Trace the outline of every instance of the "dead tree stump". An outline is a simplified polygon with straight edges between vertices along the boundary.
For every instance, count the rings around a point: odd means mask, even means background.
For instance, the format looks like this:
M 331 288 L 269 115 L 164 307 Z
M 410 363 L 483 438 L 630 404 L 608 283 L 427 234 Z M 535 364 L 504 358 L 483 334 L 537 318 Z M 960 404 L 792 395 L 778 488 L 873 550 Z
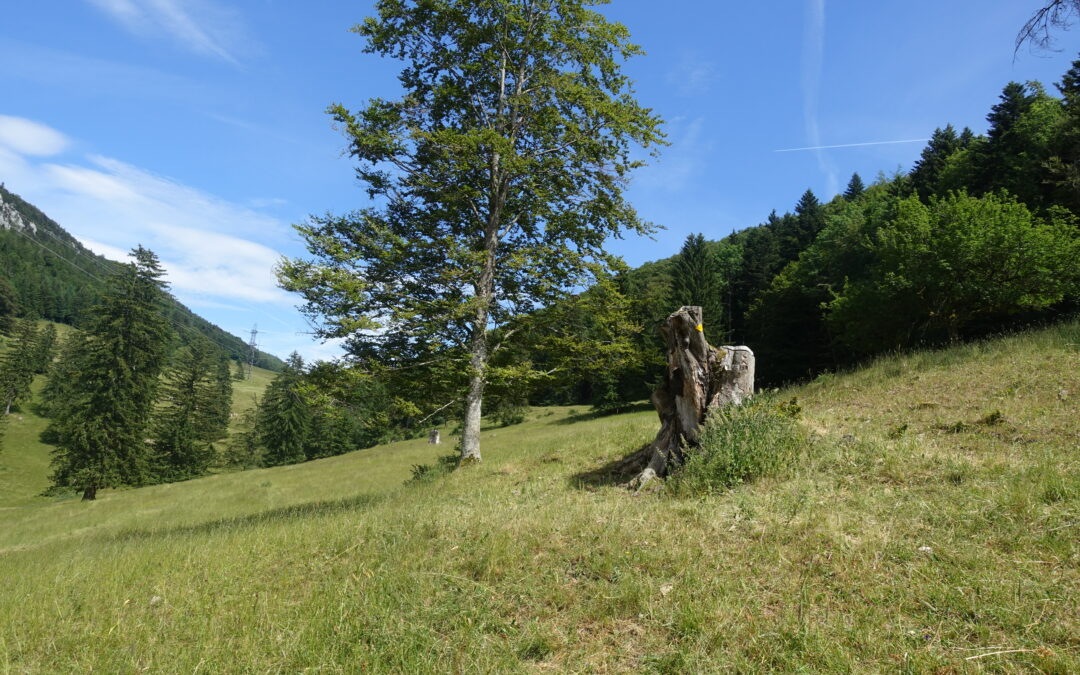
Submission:
M 709 346 L 703 332 L 701 306 L 684 306 L 669 316 L 660 328 L 667 355 L 667 368 L 663 379 L 651 398 L 662 423 L 655 440 L 634 458 L 646 462 L 644 469 L 627 484 L 632 488 L 640 488 L 654 478 L 666 476 L 671 468 L 684 462 L 686 450 L 698 446 L 701 428 L 709 411 L 716 407 L 740 403 L 753 394 L 755 362 L 753 352 L 746 346 Z
M 428 436 L 428 444 L 441 444 L 440 429 L 435 428 L 430 430 Z

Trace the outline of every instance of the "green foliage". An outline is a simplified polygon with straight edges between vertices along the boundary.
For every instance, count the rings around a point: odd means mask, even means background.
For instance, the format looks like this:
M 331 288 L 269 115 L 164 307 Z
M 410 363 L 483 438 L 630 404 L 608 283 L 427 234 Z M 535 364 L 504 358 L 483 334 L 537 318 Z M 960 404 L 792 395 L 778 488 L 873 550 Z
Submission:
M 865 191 L 865 184 L 857 172 L 851 175 L 851 177 L 843 194 L 843 197 L 848 200 L 853 200 L 858 198 Z
M 299 230 L 315 260 L 286 260 L 278 271 L 283 286 L 304 296 L 306 312 L 319 323 L 319 336 L 344 338 L 355 357 L 404 365 L 428 362 L 433 355 L 462 348 L 469 357 L 455 362 L 458 396 L 466 400 L 466 444 L 478 442 L 478 415 L 489 364 L 488 330 L 537 305 L 547 305 L 613 262 L 602 246 L 610 235 L 650 231 L 624 199 L 624 177 L 642 163 L 630 155 L 633 147 L 662 143 L 659 117 L 633 100 L 630 80 L 620 72 L 620 61 L 640 52 L 622 25 L 611 22 L 580 0 L 466 2 L 386 2 L 376 3 L 377 14 L 353 30 L 367 39 L 365 51 L 405 62 L 399 78 L 406 95 L 396 101 L 374 99 L 357 113 L 335 104 L 329 111 L 347 134 L 358 177 L 379 205 L 345 216 L 314 217 Z
M 89 317 L 89 308 L 99 301 L 104 289 L 103 279 L 107 279 L 119 269 L 120 264 L 92 253 L 54 221 L 35 207 L 0 185 L 0 202 L 11 207 L 34 228 L 29 231 L 0 228 L 0 308 L 0 335 L 8 318 L 16 314 L 30 318 L 42 318 L 73 326 L 81 326 Z M 245 342 L 197 316 L 169 295 L 162 303 L 162 311 L 178 331 L 178 343 L 185 344 L 196 335 L 204 336 L 226 349 L 233 358 L 247 358 L 249 348 Z M 279 371 L 283 363 L 276 357 L 259 351 L 256 366 Z
M 699 447 L 689 450 L 686 462 L 668 480 L 674 494 L 686 496 L 712 494 L 758 478 L 777 475 L 789 470 L 809 449 L 810 439 L 796 419 L 800 410 L 796 401 L 778 401 L 767 395 L 760 395 L 743 404 L 714 410 L 709 416 L 702 432 Z
M 224 458 L 226 465 L 242 469 L 249 469 L 264 466 L 263 452 L 257 427 L 258 409 L 258 403 L 256 399 L 255 405 L 242 412 L 234 430 L 230 435 L 226 445 Z
M 735 246 L 726 242 L 719 243 L 707 242 L 701 233 L 688 236 L 675 260 L 671 273 L 671 295 L 668 303 L 669 313 L 683 306 L 702 306 L 705 335 L 715 342 L 723 342 L 727 332 L 724 320 L 725 305 L 723 298 L 734 267 L 738 264 L 741 251 Z
M 67 352 L 74 362 L 61 367 L 70 374 L 73 383 L 62 390 L 70 397 L 56 404 L 65 413 L 53 419 L 49 427 L 58 444 L 53 457 L 55 486 L 82 488 L 85 498 L 93 498 L 99 488 L 142 484 L 151 478 L 151 473 L 146 433 L 166 357 L 170 335 L 168 324 L 160 309 L 164 296 L 161 268 L 155 255 L 141 246 L 132 251 L 134 262 L 121 266 L 109 280 L 100 303 L 93 309 L 78 353 Z
M 835 289 L 836 297 L 827 304 L 827 322 L 838 339 L 857 352 L 866 353 L 928 341 L 959 338 L 972 323 L 1004 318 L 1024 310 L 1046 309 L 1076 294 L 1079 273 L 1075 264 L 1080 251 L 1080 243 L 1074 218 L 1064 213 L 1055 213 L 1047 223 L 1034 218 L 1024 205 L 1005 195 L 988 195 L 979 199 L 962 192 L 931 200 L 928 206 L 911 197 L 896 204 L 895 214 L 879 227 L 871 240 L 865 242 L 873 259 L 862 276 L 849 278 L 843 289 Z
M 29 319 L 15 322 L 13 338 L 9 342 L 7 349 L 0 357 L 0 407 L 5 415 L 9 414 L 13 406 L 24 400 L 29 396 L 35 370 L 38 342 L 38 333 L 34 322 Z
M 9 335 L 13 327 L 13 322 L 20 310 L 18 301 L 15 290 L 6 278 L 0 276 L 0 335 Z
M 265 448 L 265 463 L 271 466 L 300 462 L 308 458 L 305 450 L 311 425 L 311 411 L 301 392 L 304 365 L 300 356 L 294 352 L 286 362 L 286 367 L 271 383 L 265 393 L 258 415 L 258 427 L 261 446 Z
M 165 376 L 165 383 L 153 426 L 155 479 L 166 482 L 189 479 L 204 474 L 214 458 L 212 443 L 225 436 L 231 404 L 231 384 L 227 364 L 213 345 L 203 338 L 178 352 Z M 221 387 L 222 374 L 228 387 Z M 223 373 L 220 363 L 226 363 Z
M 34 345 L 32 360 L 32 369 L 35 374 L 45 374 L 48 370 L 53 361 L 57 338 L 57 330 L 55 324 L 49 323 L 38 331 L 37 338 Z

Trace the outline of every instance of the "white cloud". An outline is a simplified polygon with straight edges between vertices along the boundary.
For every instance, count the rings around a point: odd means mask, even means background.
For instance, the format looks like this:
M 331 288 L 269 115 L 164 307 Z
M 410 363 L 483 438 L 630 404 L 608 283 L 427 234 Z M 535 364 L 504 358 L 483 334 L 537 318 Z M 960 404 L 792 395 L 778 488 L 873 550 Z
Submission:
M 215 57 L 233 64 L 239 64 L 236 53 L 247 40 L 240 20 L 237 14 L 207 0 L 86 0 L 130 32 L 142 38 L 154 38 L 161 34 L 167 35 L 189 51 L 205 56 Z
M 124 249 L 92 240 L 84 237 L 75 237 L 81 244 L 94 253 L 114 261 L 121 262 L 129 262 L 130 251 Z
M 250 302 L 280 304 L 289 306 L 295 303 L 295 299 L 277 287 L 273 269 L 280 257 L 278 252 L 261 244 L 228 235 L 208 231 L 158 223 L 148 227 L 156 244 L 162 251 L 163 265 L 167 271 L 167 277 L 175 292 L 206 297 L 226 297 Z
M 70 140 L 63 134 L 41 123 L 19 117 L 0 115 L 0 146 L 5 146 L 10 150 L 23 155 L 38 156 L 47 156 L 59 154 L 70 146 Z

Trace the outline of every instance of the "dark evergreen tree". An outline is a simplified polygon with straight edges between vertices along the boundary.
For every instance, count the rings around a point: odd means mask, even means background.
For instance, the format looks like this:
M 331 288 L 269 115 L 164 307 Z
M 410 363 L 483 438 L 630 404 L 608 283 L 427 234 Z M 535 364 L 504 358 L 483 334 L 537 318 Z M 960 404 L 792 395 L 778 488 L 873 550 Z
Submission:
M 39 330 L 36 341 L 35 341 L 32 366 L 34 374 L 45 374 L 53 361 L 57 338 L 57 330 L 54 324 L 49 323 Z
M 216 350 L 206 339 L 196 339 L 187 347 L 179 351 L 167 374 L 161 405 L 157 412 L 154 425 L 155 477 L 162 482 L 182 480 L 205 474 L 213 457 L 212 442 L 224 435 L 224 427 L 221 423 L 220 396 L 217 380 Z
M 257 426 L 258 422 L 260 405 L 257 397 L 253 406 L 241 413 L 233 432 L 228 439 L 225 452 L 225 460 L 228 465 L 243 469 L 255 468 L 263 465 L 263 449 L 260 443 L 260 437 Z
M 0 358 L 0 407 L 4 407 L 4 415 L 10 414 L 12 407 L 29 397 L 34 374 L 37 333 L 36 324 L 31 320 L 25 319 L 16 322 L 13 337 L 10 341 L 7 349 Z
M 160 309 L 165 299 L 163 275 L 157 256 L 140 246 L 132 251 L 133 262 L 122 266 L 109 279 L 100 302 L 93 310 L 86 327 L 86 335 L 76 363 L 71 366 L 74 379 L 70 388 L 71 396 L 62 406 L 65 414 L 53 419 L 50 426 L 58 444 L 53 459 L 55 485 L 82 489 L 84 499 L 95 499 L 99 488 L 143 484 L 150 478 L 149 456 L 146 435 L 170 339 L 168 324 Z
M 865 190 L 865 185 L 857 172 L 852 174 L 843 196 L 846 200 L 853 200 L 859 197 Z
M 911 188 L 924 200 L 928 200 L 930 196 L 939 193 L 939 179 L 949 158 L 962 147 L 961 141 L 950 123 L 944 128 L 935 129 L 929 142 L 922 152 L 909 175 Z
M 285 368 L 266 389 L 258 418 L 258 428 L 261 445 L 265 448 L 265 464 L 278 465 L 300 462 L 306 458 L 306 447 L 311 424 L 311 411 L 301 391 L 304 369 L 303 359 L 295 352 L 287 359 Z
M 1055 201 L 1070 209 L 1076 214 L 1080 214 L 1080 60 L 1074 60 L 1070 69 L 1057 86 L 1063 98 L 1061 104 L 1064 118 L 1060 128 L 1052 141 L 1051 156 L 1047 164 L 1049 172 L 1048 180 L 1054 188 Z
M 674 311 L 681 306 L 699 306 L 703 308 L 704 326 L 705 334 L 717 342 L 723 334 L 723 305 L 722 300 L 723 280 L 719 274 L 717 261 L 709 244 L 701 233 L 689 235 L 684 242 L 672 268 L 670 311 Z
M 19 311 L 19 305 L 16 292 L 10 283 L 6 278 L 0 277 L 0 335 L 5 335 L 10 334 L 14 324 L 14 320 Z
M 52 418 L 65 416 L 66 405 L 75 399 L 74 385 L 80 380 L 77 374 L 81 366 L 80 359 L 85 349 L 85 335 L 82 331 L 74 330 L 67 334 L 61 344 L 58 357 L 48 368 L 48 378 L 40 393 L 37 411 L 43 416 Z M 56 438 L 50 438 L 47 442 L 55 442 Z

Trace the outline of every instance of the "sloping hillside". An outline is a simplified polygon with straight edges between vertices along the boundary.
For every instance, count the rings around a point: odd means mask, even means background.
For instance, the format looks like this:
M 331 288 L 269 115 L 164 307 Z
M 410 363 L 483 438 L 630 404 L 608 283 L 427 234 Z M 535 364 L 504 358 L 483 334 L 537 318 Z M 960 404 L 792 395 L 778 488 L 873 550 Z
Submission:
M 118 264 L 88 250 L 70 234 L 40 210 L 0 185 L 0 291 L 10 287 L 22 315 L 38 317 L 77 326 L 82 315 L 100 296 L 102 282 Z M 172 324 L 178 329 L 180 342 L 187 343 L 194 334 L 201 334 L 220 346 L 231 358 L 247 361 L 250 349 L 244 341 L 198 316 L 170 295 L 163 311 Z M 284 364 L 278 357 L 259 351 L 255 365 L 279 372 Z M 0 313 L 5 307 L 0 302 Z
M 525 424 L 485 431 L 483 465 L 405 485 L 414 464 L 434 465 L 441 449 L 414 440 L 299 465 L 99 495 L 99 501 L 38 504 L 0 511 L 0 575 L 20 581 L 0 591 L 0 663 L 17 672 L 87 671 L 553 672 L 1078 672 L 1080 658 L 1080 323 L 953 349 L 884 359 L 851 374 L 831 375 L 780 395 L 797 396 L 816 439 L 792 473 L 700 499 L 678 499 L 662 493 L 634 495 L 590 473 L 648 442 L 657 425 L 650 412 L 595 419 L 571 409 L 536 409 Z
M 0 513 L 11 507 L 47 503 L 52 500 L 41 495 L 50 485 L 50 466 L 52 446 L 40 442 L 40 435 L 48 424 L 48 420 L 35 414 L 32 405 L 23 405 L 12 414 L 0 446 Z M 251 378 L 233 383 L 233 402 L 232 417 L 234 424 L 239 421 L 241 413 L 253 407 L 256 396 L 260 396 L 274 376 L 273 372 L 256 367 Z M 45 376 L 37 376 L 33 388 L 35 398 L 45 384 Z M 57 323 L 58 331 L 62 336 L 71 329 Z

